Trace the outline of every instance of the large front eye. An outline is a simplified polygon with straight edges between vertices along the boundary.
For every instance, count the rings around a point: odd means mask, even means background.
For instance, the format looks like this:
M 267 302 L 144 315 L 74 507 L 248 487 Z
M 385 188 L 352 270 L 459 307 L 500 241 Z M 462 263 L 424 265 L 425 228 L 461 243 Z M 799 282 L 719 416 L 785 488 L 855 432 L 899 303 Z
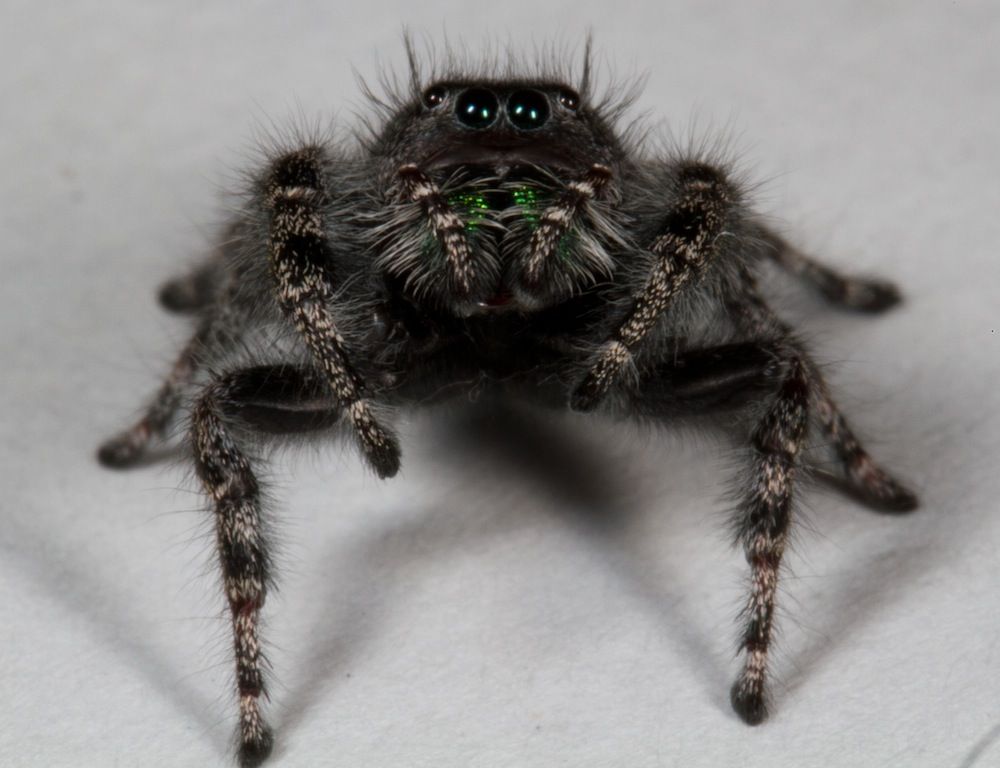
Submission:
M 521 130 L 532 130 L 540 128 L 547 122 L 549 115 L 549 107 L 547 98 L 540 92 L 532 90 L 520 90 L 514 92 L 509 98 L 507 104 L 507 112 L 512 125 Z
M 496 120 L 499 108 L 498 100 L 492 92 L 482 88 L 470 88 L 462 93 L 457 99 L 455 111 L 456 116 L 460 123 L 470 128 L 481 129 L 488 127 Z

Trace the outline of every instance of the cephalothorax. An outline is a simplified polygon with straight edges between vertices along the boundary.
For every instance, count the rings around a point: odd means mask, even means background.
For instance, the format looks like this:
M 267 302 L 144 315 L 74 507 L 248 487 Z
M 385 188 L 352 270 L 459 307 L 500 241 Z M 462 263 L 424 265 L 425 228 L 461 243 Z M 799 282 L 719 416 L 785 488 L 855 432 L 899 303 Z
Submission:
M 101 446 L 99 457 L 105 465 L 130 466 L 166 430 L 179 406 L 188 405 L 194 466 L 214 509 L 218 549 L 234 632 L 242 763 L 251 766 L 268 755 L 272 738 L 259 707 L 263 684 L 257 624 L 270 580 L 269 547 L 261 525 L 261 493 L 250 457 L 262 437 L 345 426 L 378 476 L 391 478 L 400 466 L 400 446 L 387 421 L 392 408 L 478 391 L 555 407 L 667 422 L 687 415 L 728 413 L 747 428 L 748 457 L 735 526 L 752 572 L 741 637 L 745 665 L 732 690 L 733 708 L 751 725 L 765 719 L 767 659 L 779 566 L 791 521 L 793 479 L 809 429 L 817 426 L 837 455 L 847 483 L 868 500 L 889 509 L 912 510 L 917 499 L 875 464 L 851 432 L 803 345 L 769 307 L 757 286 L 767 261 L 794 272 L 835 304 L 866 312 L 884 311 L 900 299 L 892 284 L 841 277 L 798 251 L 754 216 L 744 189 L 722 161 L 705 153 L 648 149 L 626 128 L 620 102 L 593 96 L 588 65 L 575 85 L 557 74 L 490 75 L 453 68 L 445 75 L 423 79 L 411 54 L 411 85 L 376 101 L 370 133 L 353 140 L 310 139 L 273 151 L 253 178 L 217 252 L 202 268 L 165 286 L 160 299 L 169 309 L 197 314 L 197 330 L 139 423 Z

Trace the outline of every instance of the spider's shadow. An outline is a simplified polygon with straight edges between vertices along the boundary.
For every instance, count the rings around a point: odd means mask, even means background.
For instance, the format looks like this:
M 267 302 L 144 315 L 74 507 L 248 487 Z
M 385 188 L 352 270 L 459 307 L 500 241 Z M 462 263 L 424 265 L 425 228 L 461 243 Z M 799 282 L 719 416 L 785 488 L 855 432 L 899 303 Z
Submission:
M 415 516 L 412 511 L 386 518 L 400 520 L 371 533 L 351 547 L 350 557 L 335 564 L 345 579 L 332 575 L 323 580 L 332 587 L 317 603 L 322 607 L 344 602 L 343 582 L 366 585 L 362 592 L 351 594 L 346 608 L 338 612 L 321 609 L 309 634 L 311 641 L 296 662 L 297 669 L 276 708 L 276 728 L 287 735 L 296 729 L 335 678 L 345 674 L 355 649 L 369 641 L 393 584 L 402 582 L 407 570 L 469 548 L 471 543 L 530 525 L 548 496 L 578 511 L 578 523 L 595 538 L 613 540 L 635 510 L 634 496 L 604 458 L 575 441 L 542 414 L 493 404 L 456 410 L 442 409 L 431 439 L 421 441 L 436 446 L 430 459 L 436 465 L 453 464 L 464 456 L 475 456 L 476 467 L 488 466 L 510 485 L 530 486 L 543 497 L 542 503 L 529 509 L 486 504 L 460 514 L 450 505 L 426 508 Z
M 538 505 L 497 510 L 498 503 L 484 514 L 470 517 L 467 510 L 459 515 L 452 506 L 429 507 L 415 517 L 411 511 L 398 517 L 404 521 L 371 533 L 351 548 L 350 557 L 334 566 L 345 578 L 330 573 L 324 580 L 331 587 L 316 603 L 320 608 L 303 650 L 276 705 L 275 722 L 285 744 L 336 678 L 346 675 L 354 652 L 370 640 L 391 587 L 409 577 L 408 569 L 468 548 L 471 541 L 502 535 L 523 526 L 537 524 L 537 515 L 558 510 L 564 522 L 597 551 L 606 552 L 608 565 L 628 588 L 649 605 L 676 639 L 687 660 L 717 693 L 726 691 L 726 668 L 710 651 L 706 639 L 712 628 L 698 627 L 673 579 L 654 579 L 630 541 L 630 528 L 647 507 L 642 487 L 637 487 L 627 457 L 610 457 L 591 441 L 578 440 L 559 420 L 533 410 L 492 404 L 463 410 L 438 422 L 435 440 L 423 441 L 437 446 L 431 459 L 435 466 L 458 461 L 457 457 L 474 455 L 477 466 L 489 466 L 506 485 L 526 486 L 541 499 Z M 345 603 L 343 583 L 365 584 L 364 590 L 349 595 L 345 609 L 330 611 L 329 606 Z M 657 509 L 683 508 L 658 497 Z M 663 563 L 657 562 L 656 573 L 663 574 Z M 322 560 L 337 562 L 330 555 Z
M 40 587 L 72 616 L 84 619 L 89 629 L 102 645 L 116 649 L 119 656 L 130 661 L 130 666 L 146 680 L 151 690 L 160 692 L 197 732 L 201 732 L 215 741 L 216 751 L 225 751 L 229 745 L 228 738 L 209 715 L 218 708 L 218 701 L 209 700 L 187 681 L 190 675 L 172 667 L 146 638 L 155 634 L 155 630 L 135 607 L 142 604 L 111 580 L 95 577 L 95 563 L 83 561 L 80 548 L 67 549 L 53 538 L 20 525 L 12 540 L 17 541 L 17 547 L 2 547 L 5 562 L 14 564 L 22 574 Z
M 610 457 L 595 444 L 577 440 L 559 423 L 529 411 L 481 407 L 467 412 L 448 423 L 448 438 L 441 441 L 433 459 L 436 465 L 473 452 L 478 461 L 495 467 L 512 483 L 524 483 L 540 490 L 545 502 L 532 509 L 512 509 L 459 524 L 455 509 L 445 506 L 427 508 L 422 514 L 401 516 L 407 521 L 373 533 L 353 547 L 350 559 L 335 566 L 352 575 L 351 581 L 368 585 L 362 593 L 352 594 L 345 610 L 331 611 L 325 607 L 344 602 L 343 581 L 333 574 L 326 581 L 331 589 L 316 603 L 320 608 L 306 646 L 276 707 L 276 723 L 285 743 L 338 677 L 346 675 L 353 655 L 377 632 L 378 612 L 386 609 L 386 595 L 408 569 L 467 547 L 470 540 L 499 535 L 532 522 L 527 518 L 556 508 L 574 530 L 607 557 L 607 561 L 627 589 L 647 604 L 697 675 L 709 699 L 728 716 L 735 718 L 728 705 L 728 687 L 739 668 L 735 660 L 713 651 L 719 624 L 699 623 L 690 598 L 677 588 L 661 557 L 651 564 L 631 529 L 639 516 L 653 504 L 658 516 L 686 506 L 663 497 L 649 498 L 648 490 L 634 484 L 627 457 Z M 861 550 L 844 565 L 843 578 L 834 575 L 826 581 L 831 598 L 819 613 L 823 621 L 812 629 L 810 640 L 777 656 L 775 669 L 779 701 L 802 685 L 830 654 L 883 606 L 887 591 L 925 570 L 932 553 L 901 549 L 888 558 L 881 547 L 874 551 Z M 821 526 L 827 533 L 836 520 L 828 517 Z M 867 573 L 868 579 L 851 578 L 858 572 Z

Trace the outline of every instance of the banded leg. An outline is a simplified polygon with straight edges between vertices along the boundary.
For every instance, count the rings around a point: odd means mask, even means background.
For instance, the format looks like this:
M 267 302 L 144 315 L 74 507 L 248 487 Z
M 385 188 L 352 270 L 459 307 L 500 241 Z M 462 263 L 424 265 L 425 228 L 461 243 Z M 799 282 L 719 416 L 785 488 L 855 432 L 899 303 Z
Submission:
M 373 412 L 367 388 L 349 362 L 344 344 L 330 309 L 335 299 L 335 290 L 330 269 L 330 249 L 322 218 L 324 198 L 322 182 L 322 157 L 319 149 L 307 148 L 285 156 L 276 162 L 268 182 L 269 204 L 271 212 L 269 249 L 272 273 L 277 284 L 279 302 L 286 315 L 293 323 L 316 361 L 325 374 L 329 385 L 348 418 L 365 457 L 381 478 L 390 477 L 399 470 L 399 446 L 393 433 L 380 425 Z
M 213 332 L 214 320 L 205 320 L 181 352 L 141 418 L 127 429 L 104 442 L 98 449 L 97 458 L 105 467 L 124 468 L 137 464 L 153 439 L 162 438 L 180 405 L 184 390 L 191 382 L 197 371 L 204 345 Z
M 785 547 L 791 518 L 793 481 L 798 457 L 808 427 L 810 394 L 810 378 L 805 362 L 792 350 L 784 352 L 787 369 L 773 402 L 752 433 L 753 461 L 749 484 L 739 512 L 738 535 L 751 569 L 750 593 L 744 613 L 745 624 L 741 639 L 741 647 L 745 654 L 744 669 L 731 690 L 731 705 L 744 721 L 752 725 L 763 721 L 767 714 L 767 662 L 773 623 L 775 599 L 780 563 Z
M 570 182 L 555 203 L 543 211 L 539 217 L 537 226 L 532 233 L 528 249 L 529 253 L 524 272 L 525 281 L 530 284 L 537 284 L 541 281 L 544 268 L 551 260 L 564 236 L 569 232 L 575 218 L 585 204 L 599 196 L 612 178 L 611 170 L 607 166 L 595 164 L 588 171 L 582 179 Z
M 817 376 L 815 389 L 816 413 L 823 431 L 830 441 L 844 469 L 848 482 L 868 500 L 883 509 L 894 512 L 906 512 L 914 510 L 919 504 L 917 496 L 879 466 L 862 445 L 849 426 L 846 420 L 832 399 L 825 382 Z
M 477 288 L 477 271 L 465 231 L 465 223 L 449 204 L 438 185 L 412 163 L 399 167 L 398 174 L 404 196 L 411 202 L 419 203 L 428 217 L 430 226 L 444 253 L 449 273 L 449 291 L 456 298 L 470 297 Z
M 571 396 L 571 408 L 582 411 L 592 410 L 632 364 L 634 348 L 647 336 L 678 293 L 687 283 L 700 276 L 711 261 L 715 251 L 715 241 L 721 231 L 730 200 L 730 191 L 721 173 L 707 166 L 693 164 L 681 173 L 683 188 L 677 204 L 667 215 L 662 234 L 655 239 L 649 249 L 656 257 L 653 268 L 642 289 L 633 301 L 629 314 L 607 342 L 602 345 L 592 360 L 588 371 Z
M 879 466 L 859 441 L 833 399 L 823 376 L 802 350 L 797 350 L 809 367 L 814 401 L 814 413 L 823 432 L 829 440 L 843 467 L 847 482 L 867 500 L 884 509 L 897 512 L 911 511 L 918 506 L 917 496 Z M 752 336 L 757 338 L 776 337 L 783 338 L 792 345 L 791 329 L 779 318 L 756 291 L 751 287 L 740 302 L 732 306 L 734 319 Z M 748 287 L 753 285 L 753 277 L 747 273 L 744 278 Z
M 247 455 L 241 448 L 234 424 L 274 432 L 298 431 L 332 424 L 340 411 L 333 409 L 322 374 L 289 367 L 261 367 L 242 370 L 208 384 L 192 412 L 191 436 L 196 472 L 214 507 L 217 546 L 232 623 L 239 704 L 240 763 L 244 766 L 258 766 L 271 751 L 272 734 L 260 712 L 260 699 L 265 693 L 262 657 L 258 626 L 270 579 L 270 556 L 262 525 L 261 491 Z
M 842 275 L 808 256 L 771 230 L 765 230 L 766 255 L 781 267 L 805 282 L 835 305 L 867 313 L 876 313 L 884 311 L 898 304 L 902 298 L 898 288 L 891 282 L 875 279 L 865 279 Z

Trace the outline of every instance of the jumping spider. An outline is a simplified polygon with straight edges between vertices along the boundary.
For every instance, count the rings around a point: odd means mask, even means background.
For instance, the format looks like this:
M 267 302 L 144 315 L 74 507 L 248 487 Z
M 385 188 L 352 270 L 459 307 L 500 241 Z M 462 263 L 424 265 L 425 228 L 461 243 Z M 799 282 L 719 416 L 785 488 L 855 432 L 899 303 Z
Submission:
M 356 140 L 307 140 L 270 150 L 210 261 L 164 286 L 159 297 L 166 309 L 195 314 L 198 327 L 140 421 L 99 449 L 100 462 L 115 467 L 134 465 L 182 407 L 189 409 L 193 464 L 214 509 L 219 557 L 234 635 L 241 762 L 253 766 L 268 756 L 273 738 L 258 706 L 264 690 L 258 623 L 271 576 L 270 552 L 261 521 L 261 491 L 250 456 L 263 437 L 345 426 L 379 478 L 393 477 L 400 467 L 400 448 L 383 410 L 482 392 L 580 412 L 595 411 L 664 423 L 694 414 L 727 414 L 728 423 L 744 426 L 748 448 L 735 529 L 752 573 L 740 637 L 745 664 L 731 691 L 732 706 L 743 720 L 754 725 L 766 718 L 766 677 L 778 572 L 792 517 L 793 480 L 809 430 L 817 426 L 835 452 L 847 486 L 872 503 L 900 512 L 914 508 L 918 500 L 874 462 L 847 425 L 807 349 L 757 290 L 765 261 L 786 269 L 838 306 L 874 314 L 897 304 L 900 295 L 891 283 L 847 278 L 810 259 L 764 224 L 749 206 L 746 189 L 723 162 L 707 153 L 647 148 L 623 123 L 622 99 L 593 95 L 588 57 L 575 87 L 558 74 L 477 73 L 452 65 L 446 75 L 424 79 L 411 49 L 409 84 L 372 101 L 376 115 Z

